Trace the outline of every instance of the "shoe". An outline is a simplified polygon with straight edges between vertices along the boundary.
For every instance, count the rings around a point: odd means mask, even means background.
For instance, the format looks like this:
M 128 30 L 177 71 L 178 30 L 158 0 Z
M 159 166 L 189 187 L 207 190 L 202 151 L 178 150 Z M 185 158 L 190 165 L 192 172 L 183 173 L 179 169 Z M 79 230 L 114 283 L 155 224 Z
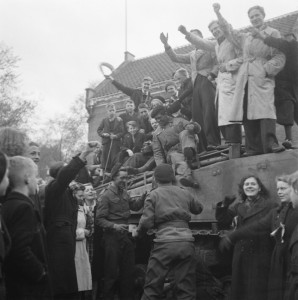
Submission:
M 217 147 L 219 146 L 209 145 L 207 147 L 207 151 L 212 151 L 217 150 Z
M 199 189 L 200 188 L 199 184 L 192 181 L 184 177 L 179 180 L 180 184 L 186 187 L 191 187 L 195 189 Z
M 274 153 L 278 153 L 284 151 L 285 151 L 285 147 L 281 145 L 275 144 L 271 147 L 271 152 Z
M 288 139 L 287 139 L 281 144 L 287 149 L 291 149 L 292 147 L 292 141 Z

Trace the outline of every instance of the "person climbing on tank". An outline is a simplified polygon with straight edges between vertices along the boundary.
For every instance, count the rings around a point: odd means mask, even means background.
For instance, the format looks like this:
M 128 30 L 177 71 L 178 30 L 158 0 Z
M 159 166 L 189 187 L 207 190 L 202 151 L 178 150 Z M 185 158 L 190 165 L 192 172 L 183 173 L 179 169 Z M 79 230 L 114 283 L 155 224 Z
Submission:
M 153 139 L 152 143 L 154 158 L 157 166 L 163 163 L 167 163 L 172 164 L 173 169 L 175 169 L 177 164 L 186 164 L 185 173 L 181 175 L 185 178 L 184 181 L 187 181 L 188 186 L 192 185 L 193 181 L 190 176 L 193 165 L 196 161 L 196 151 L 198 138 L 195 138 L 195 135 L 200 132 L 200 125 L 196 123 L 192 123 L 182 118 L 174 118 L 166 114 L 166 108 L 162 106 L 157 106 L 152 112 L 152 117 L 156 119 L 160 127 L 153 133 Z
M 194 241 L 191 230 L 189 228 L 189 222 L 191 219 L 191 214 L 201 214 L 203 207 L 199 200 L 194 198 L 190 192 L 180 187 L 173 185 L 175 178 L 174 172 L 172 168 L 169 164 L 161 163 L 156 168 L 154 172 L 154 177 L 158 187 L 147 195 L 145 202 L 142 216 L 137 229 L 137 235 L 141 235 L 145 231 L 149 229 L 156 229 L 156 236 L 148 264 L 144 289 L 142 300 L 157 299 L 162 295 L 166 277 L 169 272 L 174 272 L 174 279 L 176 286 L 176 292 L 180 295 L 179 299 L 196 299 L 196 282 L 195 284 L 196 265 Z

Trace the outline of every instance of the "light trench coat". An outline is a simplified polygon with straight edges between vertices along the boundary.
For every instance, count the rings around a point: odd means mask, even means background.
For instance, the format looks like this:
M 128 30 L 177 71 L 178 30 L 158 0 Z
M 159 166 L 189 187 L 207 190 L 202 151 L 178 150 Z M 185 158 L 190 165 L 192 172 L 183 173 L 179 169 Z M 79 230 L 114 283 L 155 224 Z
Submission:
M 233 100 L 230 117 L 228 118 L 232 121 L 243 121 L 243 105 L 246 83 L 248 87 L 247 119 L 251 120 L 264 119 L 276 119 L 276 114 L 274 102 L 274 92 L 275 82 L 274 77 L 285 66 L 285 55 L 280 52 L 276 49 L 265 45 L 263 41 L 252 36 L 251 33 L 243 33 L 235 31 L 224 19 L 220 19 L 219 23 L 227 39 L 238 48 L 243 51 L 243 62 L 239 69 Z M 278 30 L 272 28 L 265 25 L 260 29 L 261 33 L 279 38 L 280 34 Z
M 86 228 L 86 218 L 84 210 L 82 206 L 79 206 L 77 223 L 76 236 L 76 243 L 75 262 L 77 279 L 78 287 L 78 291 L 83 291 L 92 290 L 92 285 L 91 268 L 87 251 L 86 238 L 84 229 Z
M 223 64 L 226 68 L 228 72 L 218 72 L 217 82 L 216 95 L 215 101 L 217 102 L 218 112 L 218 126 L 224 126 L 228 125 L 235 124 L 235 122 L 231 123 L 229 119 L 230 117 L 236 84 L 238 70 L 243 61 L 241 55 L 241 51 L 225 38 L 220 44 L 214 40 L 205 39 L 201 38 L 191 33 L 185 38 L 198 48 L 207 51 L 215 53 L 218 61 L 218 67 Z

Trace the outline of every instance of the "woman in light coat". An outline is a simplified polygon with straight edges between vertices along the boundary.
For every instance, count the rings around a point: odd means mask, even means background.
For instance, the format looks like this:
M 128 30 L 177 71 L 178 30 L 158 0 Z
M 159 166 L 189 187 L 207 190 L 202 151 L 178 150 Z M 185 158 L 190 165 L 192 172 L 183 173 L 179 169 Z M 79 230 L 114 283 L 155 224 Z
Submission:
M 75 263 L 77 279 L 78 287 L 78 291 L 81 292 L 93 290 L 92 289 L 91 267 L 90 265 L 89 258 L 87 250 L 87 244 L 86 238 L 90 235 L 91 230 L 86 228 L 87 221 L 87 217 L 84 210 L 84 192 L 85 188 L 83 185 L 77 184 L 74 188 L 73 193 L 78 202 L 78 214 L 77 218 L 76 239 Z
M 251 33 L 237 32 L 227 23 L 220 13 L 220 8 L 219 4 L 214 4 L 214 10 L 217 15 L 220 26 L 223 31 L 226 38 L 237 47 L 243 51 L 243 63 L 240 67 L 237 79 L 229 121 L 243 122 L 246 136 L 246 155 L 253 155 L 271 152 L 279 152 L 285 149 L 279 145 L 275 135 L 276 117 L 274 102 L 274 89 L 275 85 L 274 76 L 284 67 L 285 61 L 285 56 L 277 50 L 266 45 L 260 40 L 254 37 Z M 254 6 L 248 10 L 248 15 L 250 19 L 252 26 L 263 33 L 275 37 L 280 37 L 279 31 L 264 24 L 265 13 L 263 8 L 259 6 Z

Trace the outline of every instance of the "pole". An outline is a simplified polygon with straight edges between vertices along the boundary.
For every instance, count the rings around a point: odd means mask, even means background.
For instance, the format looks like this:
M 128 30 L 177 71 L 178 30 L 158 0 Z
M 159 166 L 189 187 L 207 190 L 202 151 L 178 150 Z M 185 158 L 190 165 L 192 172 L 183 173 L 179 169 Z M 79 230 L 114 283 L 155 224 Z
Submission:
M 127 41 L 127 0 L 125 0 L 125 51 L 126 53 L 128 48 Z

